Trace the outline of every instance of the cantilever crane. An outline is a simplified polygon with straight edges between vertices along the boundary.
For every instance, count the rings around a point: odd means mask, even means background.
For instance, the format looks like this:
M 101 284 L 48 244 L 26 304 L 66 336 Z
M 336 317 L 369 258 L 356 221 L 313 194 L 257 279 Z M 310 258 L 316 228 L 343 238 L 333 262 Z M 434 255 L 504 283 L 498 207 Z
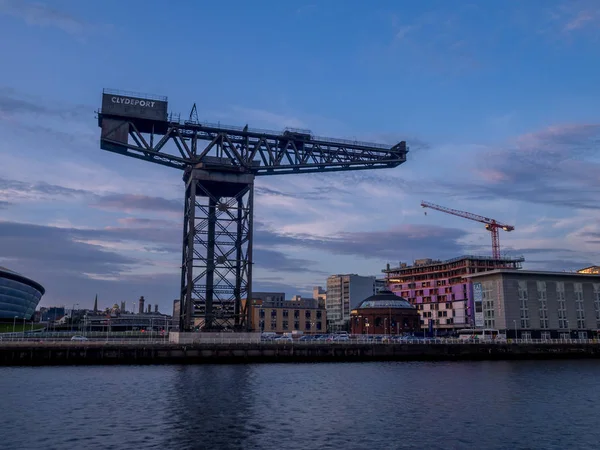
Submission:
M 408 149 L 405 141 L 390 145 L 333 139 L 314 136 L 310 130 L 286 129 L 281 132 L 199 122 L 195 104 L 187 120 L 182 121 L 180 115 L 168 114 L 168 98 L 129 93 L 105 89 L 103 93 L 101 110 L 97 114 L 101 129 L 100 149 L 182 170 L 185 187 L 180 302 L 180 330 L 200 329 L 204 331 L 250 331 L 252 296 L 254 182 L 256 177 L 289 174 L 316 173 L 393 168 L 405 163 Z M 150 188 L 161 180 L 149 180 Z
M 514 230 L 514 226 L 504 224 L 500 223 L 493 219 L 467 212 L 444 207 L 423 201 L 420 205 L 424 208 L 430 208 L 436 210 L 482 223 L 484 223 L 487 230 L 491 232 L 492 240 L 492 250 L 494 259 L 501 259 L 500 251 L 499 234 L 499 229 L 509 232 Z

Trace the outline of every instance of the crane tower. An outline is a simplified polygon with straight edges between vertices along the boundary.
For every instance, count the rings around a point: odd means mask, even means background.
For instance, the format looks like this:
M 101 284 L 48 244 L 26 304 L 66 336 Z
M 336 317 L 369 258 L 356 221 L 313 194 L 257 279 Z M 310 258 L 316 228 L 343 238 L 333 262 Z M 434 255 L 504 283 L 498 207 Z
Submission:
M 313 136 L 310 130 L 286 129 L 280 132 L 198 122 L 195 104 L 188 120 L 181 120 L 180 116 L 168 113 L 168 98 L 104 89 L 102 97 L 102 108 L 97 112 L 98 124 L 101 129 L 100 149 L 182 170 L 185 186 L 180 303 L 180 330 L 199 328 L 205 331 L 228 329 L 243 331 L 250 330 L 250 306 L 252 298 L 252 252 L 254 179 L 258 176 L 360 170 L 396 167 L 405 162 L 408 149 L 404 140 L 393 146 Z
M 445 207 L 422 201 L 421 206 L 424 208 L 429 208 L 460 217 L 486 224 L 485 227 L 491 233 L 492 241 L 492 250 L 493 258 L 498 260 L 501 259 L 500 245 L 499 240 L 499 229 L 509 232 L 515 229 L 513 225 L 507 225 L 486 217 L 471 213 Z

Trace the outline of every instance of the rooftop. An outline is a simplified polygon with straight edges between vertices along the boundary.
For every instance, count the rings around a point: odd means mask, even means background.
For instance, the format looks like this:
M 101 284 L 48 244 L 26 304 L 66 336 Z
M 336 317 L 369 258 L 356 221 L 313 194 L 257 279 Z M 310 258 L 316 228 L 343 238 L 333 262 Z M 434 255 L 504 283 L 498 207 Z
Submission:
M 373 308 L 396 309 L 416 309 L 405 299 L 396 295 L 392 292 L 387 290 L 382 290 L 378 293 L 369 297 L 361 302 L 356 309 L 369 309 Z
M 461 256 L 446 260 L 435 260 L 427 258 L 414 260 L 413 265 L 403 264 L 402 263 L 397 267 L 389 267 L 381 271 L 385 273 L 394 272 L 407 269 L 418 268 L 445 264 L 449 264 L 465 260 L 482 261 L 494 261 L 502 263 L 516 263 L 525 261 L 524 256 L 510 257 L 506 257 L 498 259 L 488 256 L 466 255 Z
M 466 274 L 462 277 L 469 278 L 473 278 L 489 276 L 499 274 L 507 274 L 530 275 L 560 276 L 574 276 L 579 277 L 600 278 L 600 274 L 582 273 L 574 271 L 565 271 L 561 272 L 553 271 L 536 271 L 532 270 L 512 269 L 495 269 L 489 271 L 471 274 Z

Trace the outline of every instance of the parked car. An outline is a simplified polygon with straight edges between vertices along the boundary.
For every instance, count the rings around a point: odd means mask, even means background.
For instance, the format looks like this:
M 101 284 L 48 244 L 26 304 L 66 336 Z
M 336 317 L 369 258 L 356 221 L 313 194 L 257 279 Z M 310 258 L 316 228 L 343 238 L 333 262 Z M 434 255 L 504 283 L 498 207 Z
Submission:
M 71 341 L 88 341 L 88 338 L 84 337 L 86 336 L 82 336 L 74 335 L 76 336 L 72 336 Z

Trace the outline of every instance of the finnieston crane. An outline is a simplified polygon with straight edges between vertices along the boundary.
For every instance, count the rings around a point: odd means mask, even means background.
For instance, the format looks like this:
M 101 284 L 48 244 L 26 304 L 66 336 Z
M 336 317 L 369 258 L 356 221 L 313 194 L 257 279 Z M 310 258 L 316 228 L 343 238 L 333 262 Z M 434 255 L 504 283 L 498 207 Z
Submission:
M 199 328 L 205 331 L 226 329 L 240 331 L 249 330 L 252 298 L 252 269 L 253 205 L 254 181 L 256 176 L 393 168 L 405 163 L 408 150 L 405 140 L 394 146 L 318 137 L 307 130 L 287 129 L 282 132 L 199 122 L 195 104 L 187 120 L 168 112 L 168 98 L 104 89 L 102 99 L 102 109 L 96 113 L 101 130 L 100 149 L 182 170 L 185 190 L 180 302 L 180 327 L 181 331 Z
M 429 208 L 460 217 L 479 222 L 484 223 L 487 230 L 491 232 L 492 242 L 492 253 L 494 259 L 501 259 L 499 237 L 499 229 L 509 232 L 515 230 L 514 226 L 501 223 L 493 219 L 468 212 L 462 211 L 441 206 L 431 203 L 422 201 L 420 205 L 424 208 Z

